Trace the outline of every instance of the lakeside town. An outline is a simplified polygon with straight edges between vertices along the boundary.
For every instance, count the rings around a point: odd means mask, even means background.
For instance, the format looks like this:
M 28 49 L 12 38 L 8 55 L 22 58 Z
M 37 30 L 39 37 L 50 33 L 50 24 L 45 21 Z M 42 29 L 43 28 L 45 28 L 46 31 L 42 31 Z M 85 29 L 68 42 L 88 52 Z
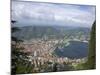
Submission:
M 42 39 L 33 39 L 29 41 L 26 41 L 22 43 L 19 45 L 18 45 L 20 49 L 20 47 L 24 47 L 24 49 L 22 51 L 26 52 L 24 53 L 29 53 L 28 59 L 23 59 L 28 61 L 33 65 L 34 65 L 33 71 L 34 70 L 36 72 L 42 72 L 43 69 L 43 73 L 46 69 L 47 68 L 41 69 L 41 68 L 46 65 L 46 67 L 50 68 L 48 67 L 54 68 L 53 67 L 55 64 L 56 62 L 58 66 L 56 66 L 57 70 L 57 71 L 61 71 L 62 68 L 63 70 L 65 65 L 70 65 L 70 67 L 74 67 L 78 65 L 77 64 L 81 63 L 85 63 L 87 60 L 87 58 L 86 57 L 82 58 L 75 59 L 77 58 L 72 59 L 67 57 L 60 57 L 55 54 L 54 51 L 57 47 L 61 48 L 61 43 L 62 45 L 64 41 L 64 45 L 67 46 L 70 44 L 70 42 L 69 44 L 70 38 L 65 44 L 65 40 L 58 39 L 60 40 L 54 39 L 45 40 L 47 39 L 44 40 Z M 75 41 L 79 41 L 81 40 L 75 39 L 72 40 Z M 83 40 L 80 42 L 89 42 L 84 40 Z M 71 68 L 72 69 L 67 69 L 69 70 L 73 69 Z M 50 70 L 52 69 L 48 69 Z M 65 70 L 67 70 L 66 68 Z

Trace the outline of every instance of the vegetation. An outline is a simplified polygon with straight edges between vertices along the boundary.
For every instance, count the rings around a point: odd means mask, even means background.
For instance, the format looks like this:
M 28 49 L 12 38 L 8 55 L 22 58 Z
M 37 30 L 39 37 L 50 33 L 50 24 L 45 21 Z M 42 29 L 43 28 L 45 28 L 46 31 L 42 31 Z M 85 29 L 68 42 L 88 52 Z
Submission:
M 89 52 L 87 64 L 86 67 L 87 65 L 89 69 L 95 69 L 96 67 L 96 21 L 95 21 L 92 27 L 90 38 L 89 45 Z
M 42 39 L 40 38 L 53 39 L 64 39 L 68 38 L 72 39 L 75 38 L 79 39 L 84 38 L 88 40 L 89 36 L 90 28 L 80 27 L 65 27 L 61 26 L 63 27 L 48 26 L 23 26 L 25 27 L 20 27 L 21 30 L 14 33 L 12 34 L 18 38 L 25 40 L 36 39 L 37 38 Z
M 12 62 L 11 66 L 12 70 L 12 74 L 22 74 L 30 73 L 45 72 L 49 72 L 66 71 L 77 70 L 90 69 L 94 69 L 95 67 L 95 33 L 95 24 L 94 22 L 90 35 L 90 41 L 89 38 L 89 28 L 75 28 L 67 27 L 69 28 L 61 27 L 42 27 L 30 26 L 24 27 L 20 27 L 20 29 L 17 27 L 12 27 L 12 39 L 11 43 L 12 47 L 12 57 L 11 55 Z M 59 63 L 57 62 L 51 62 L 47 61 L 42 64 L 43 63 L 39 61 L 41 60 L 37 60 L 40 55 L 41 57 L 41 53 L 35 56 L 29 55 L 35 58 L 36 56 L 36 61 L 35 59 L 31 59 L 34 61 L 29 61 L 29 57 L 28 59 L 29 54 L 24 52 L 24 48 L 19 45 L 25 40 L 26 42 L 26 40 L 28 41 L 32 39 L 37 39 L 38 37 L 39 41 L 40 42 L 36 42 L 40 44 L 41 42 L 44 42 L 40 46 L 41 49 L 41 46 L 46 44 L 47 46 L 48 44 L 48 39 L 51 43 L 52 42 L 51 38 L 56 41 L 53 42 L 53 43 L 57 41 L 59 42 L 52 47 L 52 48 L 55 47 L 55 49 L 52 53 L 52 57 L 58 58 L 62 57 L 60 58 L 68 57 L 67 61 L 71 61 L 69 62 L 67 62 L 63 60 L 64 62 L 62 63 L 60 59 Z M 81 58 L 87 57 L 87 51 L 88 39 L 89 41 L 89 50 L 88 61 L 84 63 L 83 62 Z M 17 21 L 12 21 L 12 24 L 15 24 L 16 22 Z M 77 59 L 79 59 L 79 62 L 77 62 Z M 35 50 L 37 47 L 37 46 L 33 46 L 36 47 Z M 87 42 L 82 42 L 85 41 Z M 38 47 L 39 49 L 39 44 Z M 71 59 L 73 60 L 68 60 Z M 30 47 L 29 49 L 31 49 Z M 49 51 L 48 49 L 47 51 Z M 48 55 L 47 57 L 49 57 Z M 22 39 L 24 40 L 21 40 Z M 34 51 L 34 48 L 33 49 Z
M 27 59 L 28 59 L 27 56 L 29 54 L 22 52 L 23 48 L 24 47 L 18 47 L 21 42 L 23 42 L 23 41 L 13 36 L 10 38 L 12 38 L 11 47 L 12 48 L 11 53 L 12 53 L 11 56 L 11 62 L 12 60 L 11 67 L 11 74 L 14 75 L 15 74 L 28 73 L 32 72 L 32 66 L 29 61 L 24 60 Z M 16 32 L 16 31 L 20 30 L 20 29 L 16 27 L 12 27 L 12 33 Z M 17 21 L 12 21 L 12 23 L 15 23 Z
M 88 55 L 88 59 L 86 63 L 81 63 L 76 66 L 75 69 L 95 69 L 96 67 L 96 21 L 95 21 L 92 26 L 91 32 L 90 35 L 89 46 Z

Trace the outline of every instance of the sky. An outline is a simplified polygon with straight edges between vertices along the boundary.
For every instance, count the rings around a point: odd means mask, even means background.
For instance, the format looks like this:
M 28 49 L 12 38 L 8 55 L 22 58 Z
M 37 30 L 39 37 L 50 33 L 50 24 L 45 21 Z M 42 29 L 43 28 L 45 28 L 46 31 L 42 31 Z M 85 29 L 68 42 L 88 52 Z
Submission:
M 14 20 L 18 21 L 16 22 L 15 26 L 31 26 L 29 25 L 34 26 L 34 25 L 37 26 L 56 26 L 54 25 L 59 26 L 74 26 L 87 27 L 91 27 L 93 23 L 95 20 L 95 6 L 85 5 L 77 5 L 65 4 L 55 3 L 35 2 L 27 1 L 14 0 L 12 1 L 12 5 L 11 9 L 12 13 L 11 15 L 12 15 L 11 19 Z

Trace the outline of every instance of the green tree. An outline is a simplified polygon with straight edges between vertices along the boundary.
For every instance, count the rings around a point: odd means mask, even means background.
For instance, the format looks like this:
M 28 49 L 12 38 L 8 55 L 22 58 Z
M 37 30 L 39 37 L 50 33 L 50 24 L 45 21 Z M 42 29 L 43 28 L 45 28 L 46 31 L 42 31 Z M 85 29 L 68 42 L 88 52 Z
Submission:
M 96 67 L 96 21 L 95 21 L 92 26 L 90 36 L 89 44 L 88 55 L 88 59 L 86 63 L 82 64 L 83 63 L 78 64 L 78 66 L 74 69 L 95 69 Z
M 87 64 L 86 67 L 87 65 L 89 69 L 95 69 L 96 67 L 96 20 L 92 26 L 92 29 L 90 35 L 89 48 L 89 52 Z
M 28 55 L 28 54 L 23 52 L 22 50 L 25 48 L 21 47 L 18 47 L 20 44 L 21 43 L 24 41 L 17 38 L 12 35 L 11 38 L 11 74 L 14 75 L 15 74 L 28 73 L 32 72 L 32 66 L 30 62 L 29 62 L 27 57 Z M 20 30 L 18 27 L 13 27 L 11 28 L 12 32 L 11 30 L 12 34 L 17 31 Z M 16 23 L 16 21 L 12 21 L 12 24 Z
M 57 63 L 54 63 L 53 66 L 53 72 L 57 72 Z

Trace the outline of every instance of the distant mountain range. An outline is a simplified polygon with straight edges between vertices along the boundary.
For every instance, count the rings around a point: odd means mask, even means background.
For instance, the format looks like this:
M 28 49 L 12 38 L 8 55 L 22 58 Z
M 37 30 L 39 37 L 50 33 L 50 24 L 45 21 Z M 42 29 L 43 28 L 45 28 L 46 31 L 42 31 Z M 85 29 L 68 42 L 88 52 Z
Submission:
M 62 26 L 25 26 L 23 27 L 19 27 L 20 30 L 16 32 L 13 34 L 12 35 L 17 37 L 18 38 L 22 39 L 23 40 L 27 40 L 40 38 L 40 39 L 44 38 L 53 39 L 53 38 L 57 39 L 61 38 L 59 39 L 64 39 L 65 35 L 66 36 L 69 38 L 78 39 L 83 38 L 85 37 L 86 39 L 89 38 L 90 30 L 90 28 L 80 27 L 74 27 L 64 26 L 66 27 Z M 87 56 L 88 50 L 88 43 L 77 41 L 72 41 L 68 42 L 70 43 L 69 45 L 62 48 L 61 49 L 57 48 L 54 50 L 54 52 L 58 57 L 62 57 L 75 58 L 82 58 Z
M 90 30 L 90 28 L 81 27 L 77 27 L 63 26 L 25 26 L 23 27 L 19 27 L 20 30 L 12 34 L 13 35 L 17 37 L 18 38 L 22 39 L 27 40 L 35 38 L 41 38 L 45 37 L 50 38 L 58 38 L 56 39 L 60 38 L 63 38 L 65 35 L 70 36 L 76 37 L 80 35 L 86 35 L 84 36 L 88 37 Z

